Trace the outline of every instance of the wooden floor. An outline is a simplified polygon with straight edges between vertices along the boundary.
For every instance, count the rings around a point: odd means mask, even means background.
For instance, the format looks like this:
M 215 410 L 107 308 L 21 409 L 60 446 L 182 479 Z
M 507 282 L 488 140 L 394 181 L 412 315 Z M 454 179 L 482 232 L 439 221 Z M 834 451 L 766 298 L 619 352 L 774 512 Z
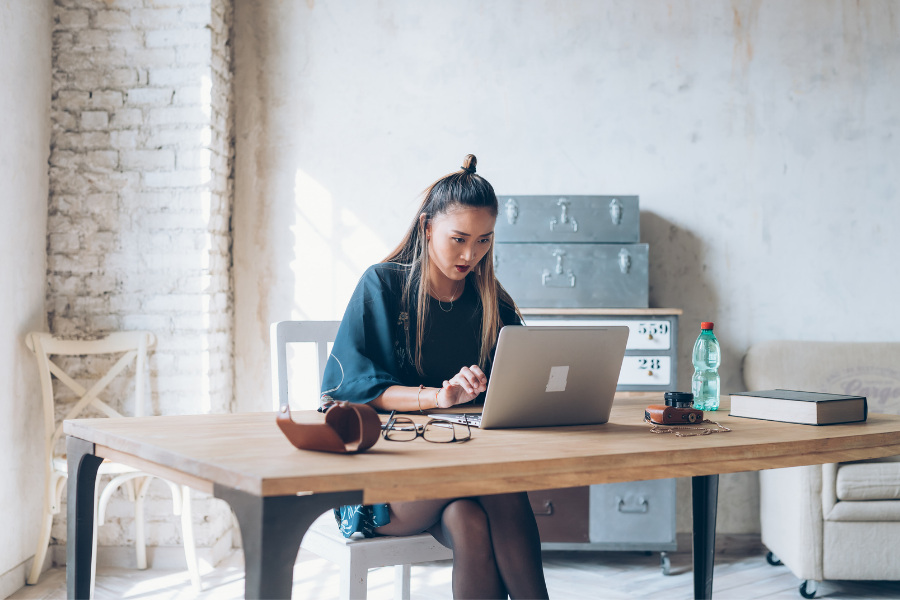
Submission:
M 544 566 L 551 597 L 576 599 L 627 598 L 692 599 L 691 552 L 671 553 L 672 574 L 664 577 L 659 570 L 659 555 L 646 556 L 642 553 L 602 553 L 544 552 Z M 237 551 L 212 571 L 203 575 L 205 591 L 197 595 L 190 586 L 187 572 L 156 570 L 101 569 L 97 575 L 96 599 L 138 598 L 148 600 L 208 598 L 225 600 L 243 598 L 243 565 L 241 552 Z M 786 567 L 773 567 L 767 564 L 763 555 L 720 555 L 715 560 L 714 597 L 720 599 L 801 599 L 798 589 L 800 582 Z M 335 566 L 303 550 L 298 558 L 294 573 L 294 598 L 323 600 L 338 597 L 338 571 Z M 412 598 L 451 598 L 451 564 L 449 560 L 412 566 Z M 900 582 L 825 582 L 820 585 L 817 597 L 841 599 L 900 599 Z M 26 586 L 10 597 L 14 599 L 65 599 L 65 568 L 55 568 L 45 572 L 37 586 Z M 369 581 L 369 598 L 376 600 L 393 598 L 393 568 L 370 570 Z

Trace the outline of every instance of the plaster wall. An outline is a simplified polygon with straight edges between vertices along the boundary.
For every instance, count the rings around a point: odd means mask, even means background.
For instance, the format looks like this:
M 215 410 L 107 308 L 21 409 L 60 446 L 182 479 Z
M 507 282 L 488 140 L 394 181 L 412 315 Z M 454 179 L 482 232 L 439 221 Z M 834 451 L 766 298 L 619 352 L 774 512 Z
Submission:
M 900 323 L 891 316 L 900 288 L 900 242 L 894 224 L 900 222 L 900 107 L 895 100 L 900 78 L 900 9 L 892 2 L 823 0 L 650 1 L 484 2 L 425 3 L 402 0 L 363 5 L 343 0 L 278 3 L 240 0 L 236 4 L 236 185 L 234 236 L 236 402 L 240 411 L 270 409 L 268 325 L 283 319 L 339 319 L 359 275 L 397 243 L 417 205 L 416 195 L 437 177 L 457 169 L 468 151 L 479 156 L 478 171 L 502 194 L 634 193 L 641 196 L 641 240 L 650 244 L 650 306 L 683 308 L 679 381 L 687 388 L 692 371 L 688 357 L 701 320 L 714 320 L 723 351 L 722 391 L 742 390 L 741 359 L 751 343 L 772 339 L 880 341 L 900 339 Z M 718 531 L 732 533 L 758 532 L 758 483 L 754 473 L 722 477 Z M 680 531 L 689 529 L 689 489 L 681 485 Z
M 46 266 L 46 237 L 50 119 L 50 87 L 51 3 L 46 0 L 13 0 L 0 4 L 0 134 L 0 215 L 0 330 L 0 472 L 4 480 L 0 488 L 0 597 L 4 598 L 23 586 L 35 549 L 40 522 L 41 500 L 43 493 L 41 392 L 35 361 L 24 344 L 24 335 L 31 331 L 46 331 L 47 324 L 43 306 Z

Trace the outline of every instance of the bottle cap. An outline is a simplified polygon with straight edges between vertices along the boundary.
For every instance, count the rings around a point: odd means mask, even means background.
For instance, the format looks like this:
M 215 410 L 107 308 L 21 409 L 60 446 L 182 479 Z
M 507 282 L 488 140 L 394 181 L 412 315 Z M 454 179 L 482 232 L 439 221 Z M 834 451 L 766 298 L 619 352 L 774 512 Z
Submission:
M 713 330 L 714 326 L 714 322 L 701 322 L 701 330 Z

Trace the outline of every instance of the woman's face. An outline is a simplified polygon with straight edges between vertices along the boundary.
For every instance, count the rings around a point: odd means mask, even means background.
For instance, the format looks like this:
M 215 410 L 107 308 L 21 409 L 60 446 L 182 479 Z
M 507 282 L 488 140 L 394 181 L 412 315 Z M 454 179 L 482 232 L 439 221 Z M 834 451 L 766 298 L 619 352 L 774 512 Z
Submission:
M 464 279 L 483 258 L 491 247 L 496 217 L 488 208 L 478 208 L 460 207 L 435 216 L 426 227 L 426 234 L 428 241 L 429 258 L 438 271 L 450 280 L 457 281 Z

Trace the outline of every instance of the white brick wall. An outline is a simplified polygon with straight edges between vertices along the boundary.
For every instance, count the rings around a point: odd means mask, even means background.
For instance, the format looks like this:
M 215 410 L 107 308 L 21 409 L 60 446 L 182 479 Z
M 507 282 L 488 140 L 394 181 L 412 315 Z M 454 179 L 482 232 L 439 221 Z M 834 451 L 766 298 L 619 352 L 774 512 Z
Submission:
M 149 414 L 180 414 L 232 411 L 233 365 L 230 219 L 232 201 L 233 123 L 230 37 L 232 0 L 56 0 L 53 54 L 52 140 L 51 145 L 47 309 L 51 331 L 57 335 L 88 339 L 115 330 L 148 329 L 156 334 L 159 342 L 149 359 L 150 384 L 145 406 Z M 181 530 L 171 512 L 168 488 L 157 482 L 150 489 L 157 499 L 146 506 L 148 545 L 180 545 Z M 230 533 L 231 521 L 226 505 L 195 493 L 195 534 L 198 545 L 210 547 Z M 110 520 L 100 530 L 99 545 L 130 546 L 134 540 L 132 506 L 121 497 L 110 505 Z M 117 357 L 74 358 L 61 361 L 86 388 L 108 368 Z M 129 376 L 114 383 L 106 399 L 128 415 L 133 412 L 133 386 Z M 60 389 L 57 394 L 59 418 L 75 396 Z M 65 542 L 64 516 L 54 523 L 53 537 Z

